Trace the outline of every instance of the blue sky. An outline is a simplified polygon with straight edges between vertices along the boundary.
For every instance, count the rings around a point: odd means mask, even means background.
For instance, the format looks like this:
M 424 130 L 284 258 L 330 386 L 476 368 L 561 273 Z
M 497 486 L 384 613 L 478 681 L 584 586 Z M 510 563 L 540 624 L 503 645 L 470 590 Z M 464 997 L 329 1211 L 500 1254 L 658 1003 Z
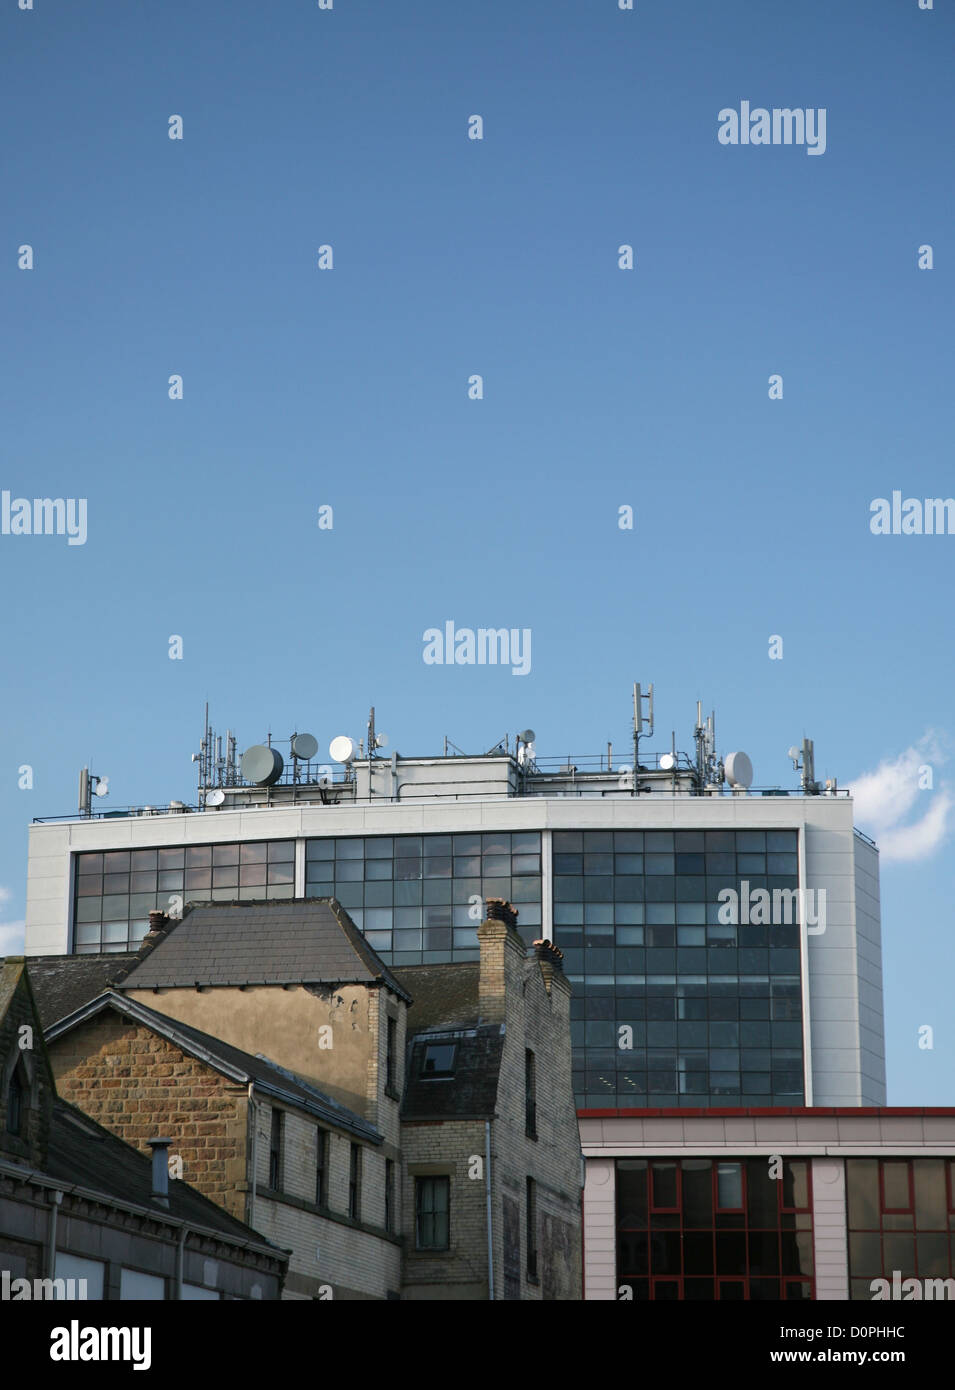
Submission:
M 439 752 L 444 733 L 469 752 L 532 723 L 542 757 L 626 747 L 631 681 L 656 682 L 659 740 L 690 749 L 696 698 L 716 709 L 720 749 L 746 748 L 760 784 L 793 785 L 785 749 L 810 734 L 820 776 L 873 774 L 863 826 L 899 850 L 881 869 L 890 1102 L 955 1104 L 953 873 L 947 815 L 953 672 L 950 610 L 955 536 L 872 536 L 871 499 L 952 495 L 952 11 L 916 3 L 680 3 L 619 12 L 614 0 L 348 2 L 125 5 L 36 0 L 33 12 L 5 6 L 0 22 L 5 150 L 0 246 L 2 478 L 11 495 L 88 499 L 88 538 L 0 536 L 6 622 L 0 868 L 3 922 L 22 920 L 29 818 L 71 812 L 81 765 L 111 775 L 111 805 L 195 799 L 192 764 L 207 698 L 217 727 L 238 730 L 240 747 L 295 728 L 360 735 L 369 704 L 401 753 Z M 422 634 L 447 622 L 532 629 L 532 671 L 424 665 Z M 745 100 L 754 106 L 827 109 L 827 149 L 720 145 L 717 112 Z M 934 789 L 904 792 L 928 761 Z M 634 271 L 618 270 L 617 247 L 634 246 Z M 317 529 L 319 505 L 334 506 L 334 530 Z M 315 268 L 321 244 L 333 245 L 334 270 Z M 936 267 L 919 272 L 916 249 L 927 242 Z M 467 399 L 471 374 L 484 376 L 484 400 Z M 619 506 L 634 506 L 634 530 L 617 528 Z M 34 247 L 34 270 L 17 269 L 20 245 Z M 484 140 L 466 138 L 473 113 L 484 117 Z M 935 1028 L 934 1051 L 916 1045 L 922 1024 Z M 170 115 L 183 116 L 183 141 L 167 139 Z M 183 636 L 183 661 L 168 660 L 170 635 Z M 168 399 L 170 375 L 183 376 L 183 400 Z M 783 636 L 783 660 L 768 659 L 770 635 Z M 17 788 L 21 765 L 33 767 L 34 789 Z M 783 375 L 783 400 L 768 399 L 773 373 Z

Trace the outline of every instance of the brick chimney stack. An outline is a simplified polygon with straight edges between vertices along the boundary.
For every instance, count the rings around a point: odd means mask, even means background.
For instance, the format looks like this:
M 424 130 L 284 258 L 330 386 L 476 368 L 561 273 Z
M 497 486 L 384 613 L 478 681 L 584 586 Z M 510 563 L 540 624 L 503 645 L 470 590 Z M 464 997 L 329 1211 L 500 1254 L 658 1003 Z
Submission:
M 498 898 L 490 898 L 486 900 L 487 915 L 477 932 L 480 949 L 479 1008 L 482 1023 L 505 1023 L 507 990 L 519 986 L 527 947 L 516 929 L 517 912 L 510 903 Z
M 173 925 L 172 920 L 162 909 L 154 909 L 149 911 L 149 930 L 140 944 L 137 954 L 140 960 L 144 959 L 158 945 L 163 941 L 169 929 Z

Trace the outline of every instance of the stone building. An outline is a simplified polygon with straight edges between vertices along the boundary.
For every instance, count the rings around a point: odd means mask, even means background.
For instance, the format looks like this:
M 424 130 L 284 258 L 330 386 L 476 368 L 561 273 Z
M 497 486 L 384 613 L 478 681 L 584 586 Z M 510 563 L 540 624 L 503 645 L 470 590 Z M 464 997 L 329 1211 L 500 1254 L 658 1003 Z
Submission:
M 402 1110 L 406 1247 L 403 1296 L 407 1298 L 487 1298 L 489 1269 L 494 1299 L 576 1299 L 581 1297 L 580 1217 L 582 1169 L 570 1072 L 569 1027 L 570 988 L 562 972 L 560 952 L 542 941 L 529 959 L 510 905 L 491 901 L 488 920 L 479 928 L 480 963 L 405 967 L 394 972 L 416 997 L 409 1016 L 408 1071 Z
M 286 1298 L 578 1298 L 580 1294 L 581 1158 L 570 1076 L 569 989 L 558 953 L 543 942 L 530 960 L 508 905 L 495 902 L 478 934 L 480 962 L 388 970 L 334 899 L 290 902 L 192 905 L 178 924 L 156 914 L 141 952 L 91 973 L 90 958 L 36 960 L 51 1015 L 70 1005 L 48 1028 L 53 1067 L 65 1094 L 132 1143 L 142 1144 L 151 1123 L 171 1135 L 186 1178 L 271 1239 L 292 1248 Z
M 58 1096 L 24 959 L 9 958 L 0 963 L 0 1297 L 15 1301 L 59 1297 L 117 1300 L 146 1299 L 278 1299 L 289 1253 L 276 1247 L 185 1182 L 169 1182 L 167 1142 L 146 1122 L 142 1138 L 152 1147 L 151 1161 Z

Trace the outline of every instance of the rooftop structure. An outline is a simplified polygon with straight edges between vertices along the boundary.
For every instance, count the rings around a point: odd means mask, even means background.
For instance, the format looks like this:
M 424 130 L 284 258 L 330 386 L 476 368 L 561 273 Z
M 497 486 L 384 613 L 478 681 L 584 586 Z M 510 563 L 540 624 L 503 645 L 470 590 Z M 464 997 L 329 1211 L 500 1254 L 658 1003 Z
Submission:
M 271 739 L 238 756 L 234 734 L 219 738 L 206 723 L 199 750 L 197 803 L 93 813 L 92 786 L 103 779 L 87 776 L 80 814 L 31 826 L 26 921 L 26 955 L 129 955 L 147 935 L 151 910 L 180 918 L 187 905 L 334 898 L 389 969 L 478 961 L 477 933 L 486 897 L 511 901 L 526 945 L 545 937 L 560 947 L 572 986 L 575 1091 L 582 1106 L 859 1105 L 885 1102 L 878 857 L 874 844 L 854 828 L 852 799 L 833 780 L 817 781 L 811 740 L 788 749 L 797 774 L 791 787 L 759 786 L 746 753 L 718 753 L 714 718 L 697 709 L 691 752 L 647 752 L 653 729 L 652 693 L 635 686 L 625 762 L 611 748 L 590 758 L 539 759 L 531 728 L 468 757 L 446 739 L 443 756 L 412 758 L 386 752 L 371 710 L 365 739 L 333 738 L 324 764 L 316 737 L 295 732 L 279 750 Z M 248 948 L 254 957 L 260 945 L 253 928 Z

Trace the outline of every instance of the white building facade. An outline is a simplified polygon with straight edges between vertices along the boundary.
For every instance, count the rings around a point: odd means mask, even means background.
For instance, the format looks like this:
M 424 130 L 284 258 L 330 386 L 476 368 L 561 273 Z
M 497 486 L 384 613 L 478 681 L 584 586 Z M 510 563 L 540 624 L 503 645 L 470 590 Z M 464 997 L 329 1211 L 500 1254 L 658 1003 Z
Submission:
M 31 827 L 26 918 L 27 955 L 129 951 L 144 937 L 152 907 L 176 914 L 185 902 L 336 896 L 386 963 L 401 965 L 477 959 L 476 931 L 487 895 L 512 901 L 525 939 L 550 938 L 561 948 L 573 990 L 575 1088 L 581 1108 L 740 1106 L 876 1106 L 885 1104 L 878 852 L 853 826 L 852 802 L 845 794 L 732 790 L 694 783 L 692 766 L 641 769 L 635 795 L 631 771 L 541 770 L 525 756 L 503 755 L 353 760 L 343 781 L 308 779 L 253 786 L 235 777 L 204 810 L 172 807 L 37 822 Z

